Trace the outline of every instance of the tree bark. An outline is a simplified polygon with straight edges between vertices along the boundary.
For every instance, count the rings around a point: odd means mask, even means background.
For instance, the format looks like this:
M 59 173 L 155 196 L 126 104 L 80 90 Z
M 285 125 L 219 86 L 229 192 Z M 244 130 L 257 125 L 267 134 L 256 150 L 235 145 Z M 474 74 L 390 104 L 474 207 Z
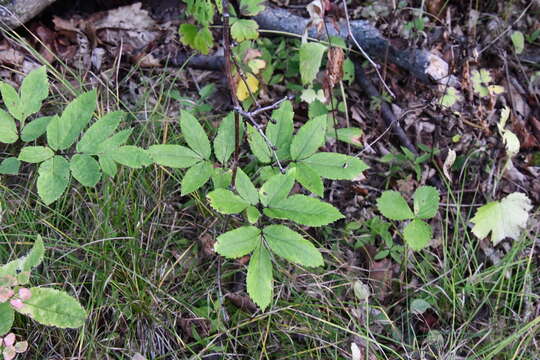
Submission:
M 15 28 L 25 23 L 37 15 L 48 6 L 57 0 L 0 0 L 0 26 L 11 28 Z

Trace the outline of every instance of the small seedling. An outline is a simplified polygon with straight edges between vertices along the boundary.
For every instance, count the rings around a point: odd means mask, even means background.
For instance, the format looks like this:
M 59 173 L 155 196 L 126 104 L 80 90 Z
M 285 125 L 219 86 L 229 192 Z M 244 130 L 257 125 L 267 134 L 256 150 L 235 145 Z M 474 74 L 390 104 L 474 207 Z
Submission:
M 377 201 L 377 206 L 382 215 L 391 220 L 396 220 L 400 221 L 407 220 L 412 220 L 405 227 L 403 231 L 403 238 L 410 248 L 416 251 L 419 251 L 427 246 L 432 237 L 432 229 L 424 220 L 429 219 L 435 216 L 438 210 L 439 204 L 439 194 L 438 190 L 430 186 L 420 186 L 413 195 L 414 211 L 412 211 L 406 201 L 400 193 L 396 191 L 385 191 Z

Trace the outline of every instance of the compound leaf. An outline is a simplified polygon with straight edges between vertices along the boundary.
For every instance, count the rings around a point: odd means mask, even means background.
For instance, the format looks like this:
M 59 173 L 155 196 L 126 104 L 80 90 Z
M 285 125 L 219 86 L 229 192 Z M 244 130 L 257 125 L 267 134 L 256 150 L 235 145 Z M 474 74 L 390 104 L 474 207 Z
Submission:
M 210 205 L 217 211 L 223 214 L 234 214 L 239 213 L 248 207 L 249 203 L 229 190 L 219 188 L 211 192 L 207 196 L 210 201 Z
M 403 232 L 404 239 L 411 249 L 415 251 L 419 251 L 427 246 L 432 237 L 432 230 L 429 224 L 419 219 L 413 219 L 405 228 Z
M 37 188 L 38 194 L 45 204 L 48 205 L 57 200 L 65 191 L 69 183 L 70 178 L 69 163 L 64 157 L 56 155 L 52 158 L 47 160 L 40 164 L 38 171 Z
M 325 178 L 336 180 L 352 180 L 356 178 L 364 171 L 369 168 L 366 163 L 356 157 L 330 152 L 321 152 L 313 155 L 301 161 L 301 162 L 310 166 L 316 173 Z
M 327 119 L 327 115 L 321 115 L 307 122 L 299 129 L 297 134 L 293 137 L 290 149 L 291 158 L 294 160 L 302 160 L 312 155 L 324 144 Z
M 96 160 L 92 156 L 85 154 L 76 154 L 71 158 L 70 163 L 70 168 L 72 176 L 80 183 L 85 186 L 90 187 L 94 187 L 98 182 L 101 178 L 101 173 L 100 166 Z
M 414 202 L 414 212 L 416 217 L 422 219 L 428 219 L 433 217 L 436 215 L 439 205 L 439 193 L 437 189 L 431 186 L 420 186 L 415 192 L 413 196 Z
M 200 188 L 209 180 L 213 173 L 213 164 L 207 161 L 203 161 L 189 168 L 186 172 L 181 182 L 181 195 L 183 196 L 192 192 Z
M 43 325 L 54 326 L 62 328 L 77 328 L 83 325 L 86 319 L 87 315 L 85 311 L 77 300 L 65 292 L 49 288 L 40 288 L 34 287 L 29 289 L 31 293 L 31 297 L 24 301 L 23 307 L 17 311 L 28 316 Z
M 152 145 L 147 151 L 156 164 L 173 168 L 186 168 L 194 165 L 202 160 L 201 156 L 192 150 L 185 146 L 169 144 Z
M 270 304 L 272 298 L 273 286 L 273 280 L 272 265 L 269 252 L 263 245 L 262 243 L 259 243 L 252 255 L 249 263 L 246 282 L 247 282 L 247 289 L 248 293 L 255 303 L 263 310 Z
M 384 192 L 377 200 L 377 206 L 382 215 L 389 219 L 394 220 L 403 220 L 410 219 L 414 218 L 414 215 L 407 203 L 400 193 L 396 191 L 389 190 Z
M 502 240 L 507 237 L 517 240 L 521 232 L 526 226 L 529 216 L 529 212 L 532 208 L 530 199 L 523 193 L 516 192 L 510 194 L 500 201 L 493 201 L 479 208 L 471 220 L 474 225 L 472 232 L 480 239 L 484 239 L 491 231 L 491 240 L 495 246 Z
M 298 233 L 283 225 L 272 225 L 264 227 L 263 231 L 264 237 L 270 248 L 273 252 L 291 262 L 310 267 L 322 266 L 324 264 L 322 256 L 312 243 L 304 238 Z
M 181 113 L 180 124 L 183 135 L 186 141 L 190 148 L 199 154 L 205 159 L 210 159 L 211 153 L 211 146 L 208 138 L 203 128 L 200 124 L 198 120 L 190 113 L 182 109 Z
M 219 236 L 218 237 L 214 249 L 221 255 L 227 258 L 236 258 L 241 257 L 250 253 L 255 249 L 260 242 L 260 230 L 253 226 L 245 226 L 227 232 Z
M 286 199 L 271 204 L 270 207 L 263 210 L 266 215 L 273 218 L 284 219 L 288 219 L 303 225 L 314 226 L 319 226 L 326 225 L 344 217 L 335 207 L 318 199 L 302 195 L 293 195 Z

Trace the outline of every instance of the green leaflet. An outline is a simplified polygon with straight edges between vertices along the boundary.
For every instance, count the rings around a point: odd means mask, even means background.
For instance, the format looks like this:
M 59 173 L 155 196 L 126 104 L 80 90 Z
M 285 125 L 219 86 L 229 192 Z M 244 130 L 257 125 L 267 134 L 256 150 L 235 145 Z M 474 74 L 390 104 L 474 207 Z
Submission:
M 432 230 L 429 224 L 419 219 L 413 219 L 405 228 L 403 232 L 404 239 L 411 249 L 415 251 L 419 251 L 427 246 L 432 237 Z
M 126 145 L 116 148 L 109 154 L 114 161 L 120 164 L 133 168 L 141 168 L 149 165 L 153 163 L 151 157 L 147 154 L 146 150 L 136 146 L 130 145 Z
M 320 226 L 328 224 L 344 217 L 335 207 L 318 199 L 302 195 L 294 195 L 283 200 L 271 204 L 269 208 L 265 208 L 263 211 L 267 216 L 280 219 L 288 219 L 303 225 L 314 226 Z
M 324 195 L 324 187 L 323 182 L 320 175 L 309 166 L 300 162 L 295 165 L 294 171 L 294 175 L 296 180 L 304 187 L 308 190 L 317 195 L 321 197 Z
M 82 153 L 93 154 L 98 153 L 99 145 L 111 136 L 125 116 L 125 113 L 121 111 L 114 111 L 106 114 L 88 128 L 76 146 L 77 151 Z
M 225 170 L 221 168 L 214 168 L 214 171 L 212 175 L 212 180 L 214 188 L 214 189 L 218 189 L 220 188 L 225 189 L 229 187 L 229 186 L 232 182 L 232 170 Z
M 0 92 L 2 96 L 3 101 L 9 113 L 16 119 L 20 121 L 24 118 L 23 109 L 21 108 L 21 104 L 19 96 L 14 88 L 10 85 L 4 82 L 0 82 Z
M 29 282 L 29 273 L 31 269 L 42 263 L 45 249 L 41 236 L 38 235 L 30 252 L 26 255 L 10 262 L 4 265 L 0 266 L 0 286 L 2 286 L 2 278 L 9 276 L 17 277 L 19 284 L 23 285 Z
M 22 148 L 19 154 L 18 160 L 30 163 L 39 163 L 49 159 L 54 156 L 54 152 L 50 148 L 42 146 L 28 146 L 23 148 Z
M 94 187 L 98 182 L 101 178 L 101 173 L 100 166 L 96 160 L 92 156 L 84 154 L 76 154 L 71 158 L 70 163 L 70 168 L 72 176 L 80 183 L 85 186 L 90 187 Z
M 63 157 L 57 155 L 40 164 L 38 171 L 37 188 L 38 194 L 45 204 L 48 205 L 57 200 L 65 191 L 69 183 L 70 174 L 68 161 Z
M 29 289 L 32 295 L 30 299 L 26 300 L 23 307 L 17 311 L 30 317 L 43 325 L 54 326 L 62 328 L 77 328 L 83 325 L 86 319 L 87 315 L 85 311 L 76 299 L 69 295 L 65 292 L 48 288 L 40 288 L 34 287 Z
M 239 168 L 237 168 L 236 179 L 235 184 L 236 190 L 242 198 L 249 202 L 252 205 L 256 205 L 259 201 L 259 195 L 257 190 L 253 184 L 248 176 Z
M 48 116 L 40 117 L 32 121 L 25 126 L 21 132 L 21 139 L 26 142 L 32 141 L 36 139 L 45 133 L 48 125 L 53 118 L 59 116 L 55 115 L 56 116 Z
M 202 160 L 201 156 L 192 150 L 184 146 L 168 144 L 162 144 L 160 145 L 152 145 L 147 151 L 148 153 L 156 164 L 173 168 L 186 168 L 194 165 Z
M 219 254 L 227 258 L 236 258 L 241 257 L 250 253 L 260 244 L 260 230 L 253 226 L 245 226 L 229 231 L 217 237 L 217 241 L 214 247 Z
M 109 152 L 115 152 L 118 147 L 122 145 L 127 141 L 133 130 L 133 128 L 129 128 L 118 132 L 113 135 L 102 142 L 97 144 L 96 153 L 101 154 Z
M 20 166 L 20 162 L 17 158 L 13 157 L 9 157 L 7 158 L 6 158 L 0 162 L 0 174 L 13 175 L 18 175 Z
M 306 164 L 322 177 L 335 180 L 352 180 L 359 176 L 364 170 L 368 169 L 368 166 L 361 160 L 355 157 L 337 153 L 327 152 L 319 152 L 301 161 L 300 163 Z
M 235 116 L 234 112 L 230 112 L 221 122 L 218 131 L 217 135 L 214 140 L 214 151 L 216 158 L 221 164 L 225 165 L 230 158 L 233 153 L 235 149 Z
M 11 115 L 4 111 L 0 109 L 0 142 L 10 144 L 15 142 L 18 138 L 18 134 L 16 124 L 14 120 Z
M 243 15 L 248 16 L 255 16 L 259 13 L 265 9 L 264 2 L 265 4 L 265 0 L 241 0 L 240 3 L 240 11 Z
M 293 138 L 290 149 L 290 152 L 292 160 L 302 160 L 312 155 L 324 144 L 326 127 L 327 117 L 326 115 L 321 115 L 307 122 L 301 127 Z
M 264 139 L 257 129 L 250 125 L 247 125 L 248 142 L 253 153 L 261 163 L 270 163 L 272 154 L 266 143 Z
M 247 284 L 247 291 L 249 295 L 259 307 L 263 310 L 270 304 L 272 298 L 273 286 L 273 280 L 272 265 L 269 252 L 261 242 L 259 244 L 252 254 L 248 267 L 247 278 L 246 280 Z
M 14 320 L 14 311 L 8 302 L 3 302 L 5 303 L 0 303 L 0 336 L 2 336 L 6 334 L 11 330 Z
M 111 177 L 115 176 L 117 172 L 117 166 L 111 156 L 103 154 L 99 156 L 98 161 L 99 159 L 99 164 L 103 172 L 107 175 Z
M 190 148 L 199 154 L 205 159 L 209 160 L 211 155 L 211 146 L 207 136 L 203 128 L 195 117 L 188 112 L 182 109 L 181 113 L 180 124 L 183 135 L 186 141 Z
M 19 106 L 22 113 L 22 119 L 18 119 L 23 123 L 28 116 L 38 112 L 41 108 L 43 99 L 46 99 L 49 93 L 49 86 L 46 71 L 46 67 L 43 66 L 32 71 L 23 79 L 20 90 L 20 102 Z
M 414 212 L 416 217 L 422 219 L 427 219 L 431 218 L 435 216 L 438 210 L 439 204 L 439 193 L 437 189 L 431 186 L 420 186 L 415 192 L 413 196 L 414 202 Z
M 293 134 L 293 120 L 294 114 L 292 104 L 291 102 L 287 100 L 280 105 L 280 107 L 272 112 L 272 118 L 276 123 L 268 122 L 266 129 L 266 135 L 272 144 L 277 148 L 276 152 L 277 156 L 280 160 L 285 160 L 290 158 L 290 146 Z
M 259 191 L 259 196 L 261 203 L 265 206 L 269 206 L 285 199 L 291 190 L 294 184 L 294 178 L 288 174 L 286 175 L 278 174 L 273 176 L 267 181 L 263 184 Z
M 181 182 L 181 195 L 183 196 L 188 194 L 200 188 L 209 180 L 213 173 L 213 164 L 208 161 L 203 161 L 189 168 L 185 174 Z
M 311 242 L 305 239 L 298 233 L 283 225 L 271 225 L 265 227 L 263 230 L 264 237 L 270 248 L 273 252 L 291 262 L 310 267 L 321 266 L 324 264 L 322 256 L 320 253 Z
M 68 104 L 61 116 L 53 118 L 47 126 L 47 141 L 49 146 L 54 150 L 64 150 L 70 147 L 76 140 L 90 120 L 96 107 L 97 95 L 95 89 L 81 95 Z
M 249 223 L 252 224 L 256 224 L 259 219 L 261 215 L 260 211 L 255 207 L 253 206 L 249 206 L 246 210 L 246 217 Z
M 229 190 L 223 189 L 216 189 L 208 194 L 207 197 L 210 201 L 210 205 L 217 211 L 223 214 L 234 214 L 239 213 L 248 207 L 249 203 Z
M 319 43 L 310 42 L 302 44 L 299 55 L 300 55 L 300 73 L 303 86 L 304 85 L 308 85 L 312 83 L 316 76 L 319 71 L 321 64 L 323 55 L 327 48 L 326 46 Z
M 414 218 L 414 214 L 410 209 L 407 203 L 400 193 L 396 191 L 384 191 L 380 198 L 377 201 L 377 206 L 380 212 L 387 218 L 393 220 L 405 220 Z
M 240 42 L 247 40 L 254 40 L 258 38 L 259 34 L 258 30 L 259 26 L 254 20 L 240 19 L 235 18 L 232 22 L 232 25 L 230 29 L 231 36 L 235 41 Z

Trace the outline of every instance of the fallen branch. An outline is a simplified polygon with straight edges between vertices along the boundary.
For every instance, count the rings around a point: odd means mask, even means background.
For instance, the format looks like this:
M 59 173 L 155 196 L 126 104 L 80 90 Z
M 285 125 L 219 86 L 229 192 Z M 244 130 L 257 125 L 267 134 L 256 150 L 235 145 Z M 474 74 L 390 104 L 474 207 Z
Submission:
M 56 0 L 0 0 L 0 24 L 9 28 L 14 28 L 22 25 L 40 13 L 48 6 L 56 1 Z
M 427 51 L 421 49 L 399 50 L 394 47 L 382 36 L 378 30 L 366 21 L 358 20 L 350 22 L 351 31 L 355 39 L 368 55 L 382 62 L 387 60 L 406 70 L 420 80 L 426 83 L 433 82 L 427 72 L 433 55 Z M 278 8 L 267 7 L 265 10 L 253 18 L 258 23 L 261 30 L 272 31 L 282 33 L 290 33 L 298 35 L 302 35 L 309 21 L 309 19 L 294 15 L 286 10 Z M 333 23 L 327 22 L 328 31 L 330 36 L 336 36 L 348 41 L 354 46 L 353 40 L 348 38 L 349 30 L 346 22 L 339 22 L 339 29 L 336 29 Z M 326 40 L 326 34 L 320 34 L 312 27 L 307 34 L 311 37 L 321 40 Z

